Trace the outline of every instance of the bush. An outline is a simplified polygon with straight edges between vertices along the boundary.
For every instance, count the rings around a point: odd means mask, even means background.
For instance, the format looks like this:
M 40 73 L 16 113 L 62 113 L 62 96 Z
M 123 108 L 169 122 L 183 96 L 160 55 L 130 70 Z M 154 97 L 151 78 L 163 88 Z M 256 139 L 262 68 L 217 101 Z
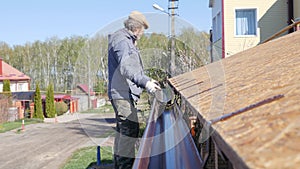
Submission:
M 155 68 L 150 68 L 145 70 L 145 74 L 151 78 L 154 79 L 159 82 L 159 83 L 161 87 L 165 87 L 165 86 L 167 82 L 167 79 L 171 76 L 168 74 L 169 73 L 161 69 Z
M 3 80 L 3 90 L 2 94 L 6 96 L 8 100 L 9 106 L 13 105 L 12 104 L 12 94 L 10 88 L 10 80 Z
M 107 86 L 105 81 L 103 80 L 98 80 L 96 86 L 94 87 L 94 91 L 98 94 L 102 95 L 106 93 L 107 91 Z
M 55 102 L 55 105 L 56 113 L 58 116 L 63 114 L 68 111 L 68 107 L 66 103 L 64 102 Z
M 4 122 L 7 122 L 8 120 L 9 115 L 8 113 L 9 103 L 8 96 L 4 95 L 0 95 L 0 124 Z

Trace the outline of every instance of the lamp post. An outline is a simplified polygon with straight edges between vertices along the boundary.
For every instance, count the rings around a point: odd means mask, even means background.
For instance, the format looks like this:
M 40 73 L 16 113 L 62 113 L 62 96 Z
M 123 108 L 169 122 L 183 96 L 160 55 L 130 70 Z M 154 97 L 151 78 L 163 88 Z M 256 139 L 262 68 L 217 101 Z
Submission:
M 171 56 L 170 60 L 169 71 L 172 78 L 175 74 L 176 65 L 175 64 L 175 9 L 177 9 L 177 7 L 175 7 L 175 1 L 171 1 L 171 7 L 169 7 L 169 11 L 171 8 L 171 13 L 169 12 L 167 12 L 161 7 L 157 4 L 152 4 L 153 8 L 162 12 L 168 14 L 168 15 L 171 19 L 171 50 L 170 52 Z

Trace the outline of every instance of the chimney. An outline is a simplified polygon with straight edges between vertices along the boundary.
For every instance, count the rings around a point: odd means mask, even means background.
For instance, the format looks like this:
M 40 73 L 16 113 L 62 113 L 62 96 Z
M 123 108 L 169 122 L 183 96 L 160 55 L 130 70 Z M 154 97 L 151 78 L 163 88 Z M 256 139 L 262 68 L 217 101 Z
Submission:
M 0 56 L 0 76 L 4 75 L 3 74 L 2 67 L 2 58 Z

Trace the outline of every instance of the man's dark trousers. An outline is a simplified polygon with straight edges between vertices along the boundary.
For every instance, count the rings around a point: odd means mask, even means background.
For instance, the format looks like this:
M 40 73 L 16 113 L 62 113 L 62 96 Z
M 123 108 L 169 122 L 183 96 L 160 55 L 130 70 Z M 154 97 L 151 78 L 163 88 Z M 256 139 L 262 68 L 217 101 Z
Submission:
M 135 102 L 133 100 L 121 99 L 117 99 L 111 101 L 113 107 L 116 115 L 116 133 L 114 145 L 114 158 L 115 168 L 118 169 L 131 169 L 135 158 L 135 143 L 137 139 L 139 130 L 139 126 L 137 114 L 137 110 L 135 106 Z

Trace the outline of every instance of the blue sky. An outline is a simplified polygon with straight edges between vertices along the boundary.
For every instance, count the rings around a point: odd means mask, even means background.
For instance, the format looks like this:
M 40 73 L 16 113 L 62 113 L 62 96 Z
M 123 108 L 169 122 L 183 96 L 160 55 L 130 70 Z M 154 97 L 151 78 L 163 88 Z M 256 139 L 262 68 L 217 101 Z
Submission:
M 105 27 L 122 18 L 126 18 L 132 10 L 137 10 L 147 14 L 152 13 L 158 14 L 164 16 L 168 16 L 152 8 L 152 4 L 156 3 L 167 10 L 169 4 L 168 0 L 112 0 L 7 0 L 0 2 L 0 40 L 5 42 L 12 46 L 15 45 L 22 45 L 28 42 L 33 42 L 37 40 L 43 41 L 54 36 L 61 38 L 69 37 L 73 35 L 86 36 L 90 36 Z M 196 30 L 208 32 L 211 27 L 211 10 L 208 6 L 208 0 L 179 0 L 177 13 L 180 20 L 183 20 L 192 25 Z M 150 28 L 157 27 L 160 25 L 168 25 L 168 22 L 160 21 L 156 19 L 156 24 L 151 25 L 150 21 Z M 155 32 L 152 28 L 147 31 Z M 175 26 L 181 26 L 178 22 Z

